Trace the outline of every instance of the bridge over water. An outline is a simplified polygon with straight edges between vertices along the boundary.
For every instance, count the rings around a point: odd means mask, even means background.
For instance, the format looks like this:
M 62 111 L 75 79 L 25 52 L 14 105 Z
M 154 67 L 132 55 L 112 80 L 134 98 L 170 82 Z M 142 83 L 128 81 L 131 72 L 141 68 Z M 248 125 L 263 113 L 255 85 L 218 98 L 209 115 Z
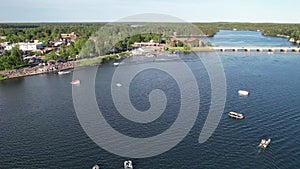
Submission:
M 296 46 L 287 46 L 283 47 L 269 46 L 216 46 L 211 48 L 215 50 L 215 51 L 224 52 L 300 52 L 300 48 Z

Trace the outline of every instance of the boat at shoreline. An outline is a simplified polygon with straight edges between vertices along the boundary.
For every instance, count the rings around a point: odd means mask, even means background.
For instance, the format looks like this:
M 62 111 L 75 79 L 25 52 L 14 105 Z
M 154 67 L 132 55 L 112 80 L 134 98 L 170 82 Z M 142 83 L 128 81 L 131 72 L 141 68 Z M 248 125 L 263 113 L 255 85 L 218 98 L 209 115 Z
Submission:
M 72 80 L 74 81 L 70 82 L 71 85 L 75 85 L 80 84 L 80 80 Z
M 124 161 L 124 169 L 133 169 L 132 161 L 130 160 L 126 161 Z
M 244 118 L 243 114 L 234 112 L 229 112 L 228 115 L 233 118 L 238 119 L 244 119 Z
M 239 90 L 238 93 L 239 96 L 248 96 L 249 95 L 249 91 L 243 90 Z
M 270 143 L 271 141 L 271 139 L 269 138 L 267 139 L 262 139 L 259 145 L 257 146 L 263 149 L 266 149 Z
M 60 75 L 68 74 L 72 72 L 70 71 L 58 71 L 57 73 Z
M 119 66 L 121 64 L 119 62 L 115 62 L 114 64 L 113 62 L 113 66 Z

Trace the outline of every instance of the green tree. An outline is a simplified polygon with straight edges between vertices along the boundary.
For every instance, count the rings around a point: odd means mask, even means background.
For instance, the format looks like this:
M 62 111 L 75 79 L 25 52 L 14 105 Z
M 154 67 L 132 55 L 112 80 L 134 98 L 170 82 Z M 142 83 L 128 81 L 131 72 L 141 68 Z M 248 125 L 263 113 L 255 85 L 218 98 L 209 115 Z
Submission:
M 21 59 L 22 61 L 23 57 L 23 51 L 19 49 L 19 46 L 18 45 L 13 47 L 12 47 L 10 56 L 11 54 L 11 56 L 15 56 Z
M 59 58 L 59 56 L 53 51 L 51 52 L 47 55 L 45 57 L 45 61 L 54 60 L 58 60 Z
M 191 47 L 189 45 L 185 44 L 184 44 L 183 48 L 184 52 L 190 52 L 191 51 Z
M 205 43 L 205 46 L 212 46 L 211 41 L 210 43 L 209 41 Z
M 179 41 L 177 44 L 177 47 L 183 47 L 184 46 L 183 42 Z
M 89 40 L 82 49 L 80 53 L 80 56 L 84 58 L 87 57 L 89 57 L 94 56 L 96 51 L 95 46 L 95 42 L 90 40 Z

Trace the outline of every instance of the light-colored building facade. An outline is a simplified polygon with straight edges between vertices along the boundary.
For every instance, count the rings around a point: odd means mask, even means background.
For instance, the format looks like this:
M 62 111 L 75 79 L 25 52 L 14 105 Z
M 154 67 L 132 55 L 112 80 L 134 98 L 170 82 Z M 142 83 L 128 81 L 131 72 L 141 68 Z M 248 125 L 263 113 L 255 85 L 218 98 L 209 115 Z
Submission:
M 5 46 L 4 50 L 11 50 L 13 47 L 18 46 L 19 46 L 19 49 L 23 51 L 33 51 L 40 50 L 44 49 L 44 44 L 41 42 L 39 42 L 35 41 L 34 43 L 18 42 L 20 43 L 10 44 Z
M 171 46 L 177 46 L 179 42 L 180 42 L 187 45 L 191 47 L 202 47 L 204 46 L 204 42 L 202 40 L 195 38 L 171 38 L 169 42 Z

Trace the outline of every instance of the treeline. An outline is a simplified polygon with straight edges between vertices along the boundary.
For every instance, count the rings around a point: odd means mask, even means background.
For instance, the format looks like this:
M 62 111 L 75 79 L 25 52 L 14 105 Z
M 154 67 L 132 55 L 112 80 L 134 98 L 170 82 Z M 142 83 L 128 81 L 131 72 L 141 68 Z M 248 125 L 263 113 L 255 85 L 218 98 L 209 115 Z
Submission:
M 58 40 L 61 33 L 69 33 L 74 32 L 82 37 L 88 37 L 92 35 L 107 23 L 18 23 L 14 24 L 12 23 L 10 24 L 0 24 L 0 36 L 7 36 L 6 40 L 2 39 L 0 41 L 2 42 L 7 41 L 15 43 L 20 42 L 27 42 L 34 39 L 42 41 L 47 43 L 49 39 L 54 40 Z M 254 31 L 261 30 L 265 35 L 274 36 L 279 34 L 289 36 L 295 39 L 300 39 L 300 24 L 287 24 L 265 23 L 230 23 L 221 22 L 217 23 L 192 23 L 203 32 L 198 35 L 214 36 L 218 31 L 222 29 L 227 30 L 237 29 L 238 30 L 249 30 Z M 191 24 L 184 24 L 188 25 L 176 34 L 179 35 L 188 35 L 184 32 L 192 28 Z
M 6 39 L 1 39 L 0 41 L 3 42 L 10 42 L 14 43 L 21 42 L 28 42 L 32 40 L 38 40 L 45 43 L 47 45 L 50 39 L 51 40 L 59 40 L 60 38 L 60 34 L 65 33 L 69 33 L 74 32 L 80 36 L 81 37 L 87 38 L 90 36 L 105 24 L 103 23 L 38 23 L 35 23 L 31 24 L 0 24 L 0 36 L 6 36 Z

